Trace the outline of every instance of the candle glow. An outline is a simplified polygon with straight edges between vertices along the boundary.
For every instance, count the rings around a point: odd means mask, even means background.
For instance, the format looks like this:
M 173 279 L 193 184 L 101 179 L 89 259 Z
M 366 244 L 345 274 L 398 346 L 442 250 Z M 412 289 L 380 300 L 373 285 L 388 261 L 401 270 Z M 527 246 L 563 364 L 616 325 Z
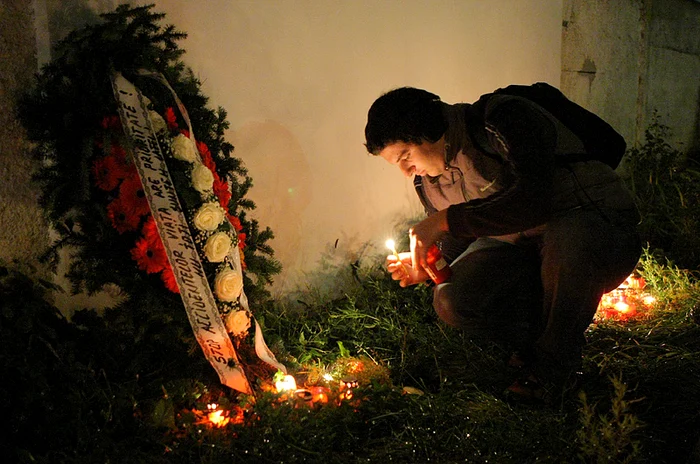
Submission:
M 408 272 L 401 259 L 395 247 L 395 243 L 393 239 L 388 239 L 385 243 L 386 247 L 391 250 L 394 256 L 396 257 L 397 261 L 400 265 L 406 275 L 408 275 Z
M 296 382 L 293 376 L 289 375 L 285 375 L 285 376 L 275 382 L 275 386 L 278 392 L 289 391 L 296 390 L 297 386 L 296 387 Z
M 207 405 L 207 409 L 210 411 L 207 416 L 208 420 L 216 427 L 222 427 L 226 425 L 230 422 L 230 418 L 226 416 L 224 411 L 218 408 L 218 404 L 212 403 Z

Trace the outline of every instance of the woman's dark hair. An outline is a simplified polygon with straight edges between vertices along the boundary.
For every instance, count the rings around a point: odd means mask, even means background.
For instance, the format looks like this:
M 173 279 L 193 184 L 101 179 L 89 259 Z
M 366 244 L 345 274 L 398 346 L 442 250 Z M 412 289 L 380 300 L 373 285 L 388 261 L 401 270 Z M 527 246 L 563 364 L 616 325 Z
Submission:
M 365 129 L 366 149 L 375 156 L 384 148 L 391 143 L 400 142 L 420 144 L 424 141 L 435 142 L 440 139 L 447 129 L 447 124 L 443 115 L 440 97 L 424 90 L 408 87 L 403 87 L 388 92 L 381 96 L 374 102 L 369 110 L 367 123 Z

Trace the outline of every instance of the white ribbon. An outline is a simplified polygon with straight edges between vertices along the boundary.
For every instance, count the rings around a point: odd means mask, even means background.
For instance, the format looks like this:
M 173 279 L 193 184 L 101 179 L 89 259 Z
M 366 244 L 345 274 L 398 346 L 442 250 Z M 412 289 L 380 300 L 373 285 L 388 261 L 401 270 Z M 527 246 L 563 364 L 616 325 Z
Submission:
M 196 141 L 193 128 L 186 108 L 179 98 L 176 92 L 161 73 L 154 72 L 143 69 L 138 69 L 137 74 L 157 80 L 170 91 L 177 105 L 180 112 L 188 127 L 190 138 L 196 147 Z M 257 320 L 253 317 L 255 324 L 255 351 L 259 358 L 265 362 L 286 374 L 287 372 L 286 366 L 277 361 L 274 355 L 267 345 L 264 339 L 261 328 Z M 243 272 L 240 257 L 237 247 L 228 254 L 229 263 L 233 270 L 242 276 Z M 251 315 L 247 298 L 243 290 L 239 298 L 240 307 Z M 231 229 L 235 230 L 227 216 L 226 220 L 231 225 Z
M 217 372 L 222 384 L 244 393 L 251 394 L 252 390 L 239 361 L 238 357 L 220 315 L 179 201 L 141 93 L 136 87 L 119 73 L 112 75 L 112 84 L 122 124 L 133 145 L 134 162 L 138 172 L 169 261 L 174 273 L 187 314 L 194 333 L 207 359 Z

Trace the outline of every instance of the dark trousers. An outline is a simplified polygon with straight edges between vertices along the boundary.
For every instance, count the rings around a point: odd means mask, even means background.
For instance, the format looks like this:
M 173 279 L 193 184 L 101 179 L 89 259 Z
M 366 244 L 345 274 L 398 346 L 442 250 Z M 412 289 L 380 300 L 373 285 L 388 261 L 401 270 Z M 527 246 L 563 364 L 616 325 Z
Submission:
M 593 318 L 602 294 L 619 286 L 634 269 L 642 251 L 634 220 L 635 214 L 589 207 L 575 209 L 553 219 L 538 231 L 526 231 L 514 244 L 491 238 L 478 238 L 451 266 L 453 274 L 449 282 L 435 287 L 433 303 L 438 316 L 449 325 L 466 330 L 474 337 L 482 337 L 531 355 L 534 359 L 536 372 L 543 377 L 555 377 L 579 368 L 586 330 Z

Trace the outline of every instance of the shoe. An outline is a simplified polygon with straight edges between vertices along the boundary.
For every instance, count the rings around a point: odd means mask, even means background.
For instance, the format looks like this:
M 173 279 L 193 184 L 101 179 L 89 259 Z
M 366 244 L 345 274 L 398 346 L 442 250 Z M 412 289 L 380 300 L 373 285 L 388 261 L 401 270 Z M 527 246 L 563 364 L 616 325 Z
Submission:
M 583 382 L 583 374 L 579 372 L 572 373 L 564 379 L 562 379 L 558 382 L 550 381 L 545 381 L 530 371 L 525 373 L 514 381 L 505 391 L 506 398 L 518 402 L 552 405 L 559 402 L 567 399 L 574 398 L 581 387 Z
M 506 389 L 505 394 L 507 398 L 519 402 L 537 404 L 550 404 L 554 396 L 554 385 L 544 383 L 533 374 L 525 374 L 517 379 Z

